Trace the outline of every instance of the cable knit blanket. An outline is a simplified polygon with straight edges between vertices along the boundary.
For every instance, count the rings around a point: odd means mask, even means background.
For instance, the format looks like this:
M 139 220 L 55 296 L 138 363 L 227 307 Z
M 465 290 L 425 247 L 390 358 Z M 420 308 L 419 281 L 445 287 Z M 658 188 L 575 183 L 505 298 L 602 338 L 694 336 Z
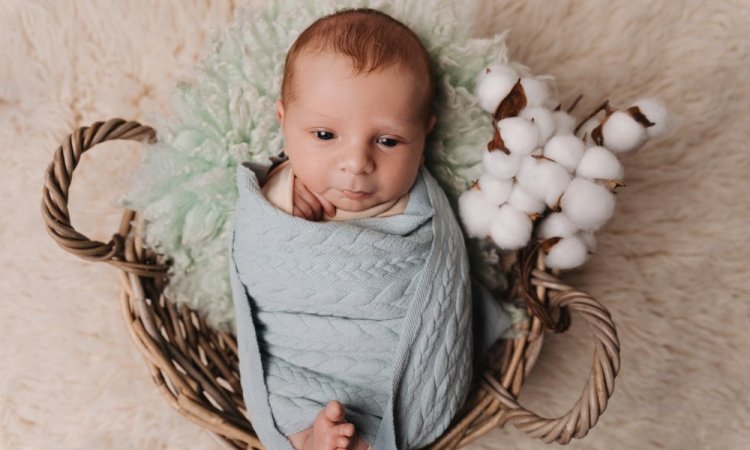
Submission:
M 493 330 L 477 332 L 479 349 L 472 346 L 472 286 L 463 236 L 443 191 L 425 168 L 421 167 L 404 214 L 387 217 L 360 218 L 344 222 L 312 222 L 286 214 L 265 199 L 259 190 L 270 165 L 247 162 L 237 166 L 238 198 L 230 241 L 230 269 L 235 307 L 243 394 L 254 426 L 264 445 L 275 450 L 292 450 L 288 436 L 309 427 L 328 401 L 335 399 L 345 404 L 347 419 L 375 450 L 405 450 L 425 447 L 444 432 L 469 393 L 474 352 L 484 350 L 508 328 L 510 321 L 495 307 Z M 478 306 L 490 312 L 490 296 L 476 296 L 488 302 Z

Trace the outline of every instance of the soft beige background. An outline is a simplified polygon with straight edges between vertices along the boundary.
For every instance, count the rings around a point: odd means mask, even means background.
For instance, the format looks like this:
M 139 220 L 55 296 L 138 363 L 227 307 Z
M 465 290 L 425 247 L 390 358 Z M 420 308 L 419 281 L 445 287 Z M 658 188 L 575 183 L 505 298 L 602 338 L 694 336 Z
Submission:
M 747 266 L 750 249 L 750 155 L 747 119 L 750 108 L 750 1 L 549 1 L 487 0 L 475 31 L 483 35 L 511 28 L 508 40 L 513 58 L 529 65 L 535 73 L 556 76 L 565 105 L 580 92 L 586 95 L 577 111 L 581 115 L 608 96 L 619 107 L 640 96 L 661 96 L 679 119 L 674 134 L 625 159 L 627 187 L 620 190 L 615 216 L 599 235 L 599 252 L 580 270 L 564 275 L 567 280 L 595 295 L 612 310 L 622 343 L 622 367 L 609 408 L 586 438 L 568 445 L 575 449 L 687 448 L 744 449 L 750 441 L 750 281 Z M 158 393 L 124 327 L 118 307 L 118 276 L 111 266 L 83 261 L 61 250 L 45 233 L 39 209 L 44 170 L 60 140 L 76 127 L 115 116 L 146 121 L 150 113 L 168 111 L 167 94 L 176 80 L 189 76 L 210 28 L 228 22 L 236 5 L 226 1 L 0 1 L 0 124 L 2 199 L 0 221 L 0 312 L 0 448 L 148 449 L 167 448 L 216 449 L 211 436 L 173 411 Z M 70 211 L 76 228 L 93 239 L 107 241 L 119 224 L 120 212 L 110 204 L 125 188 L 140 155 L 137 144 L 105 144 L 83 157 L 72 187 Z M 592 348 L 587 329 L 578 320 L 568 334 L 550 337 L 520 400 L 549 416 L 564 413 L 577 397 L 588 373 Z M 550 449 L 511 427 L 490 432 L 470 449 Z

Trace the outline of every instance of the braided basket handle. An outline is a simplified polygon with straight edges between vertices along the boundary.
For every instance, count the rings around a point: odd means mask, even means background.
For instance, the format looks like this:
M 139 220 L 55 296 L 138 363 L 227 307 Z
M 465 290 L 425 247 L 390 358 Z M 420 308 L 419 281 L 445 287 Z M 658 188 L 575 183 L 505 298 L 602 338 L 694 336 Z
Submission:
M 74 229 L 71 224 L 67 203 L 73 173 L 83 153 L 101 142 L 120 139 L 152 143 L 156 141 L 155 129 L 137 122 L 117 118 L 102 122 L 96 122 L 89 127 L 80 127 L 64 139 L 55 152 L 54 159 L 47 167 L 42 195 L 41 209 L 48 234 L 65 250 L 87 260 L 106 262 L 122 270 L 142 276 L 151 277 L 166 277 L 167 267 L 163 265 L 128 262 L 123 256 L 123 245 L 129 224 L 134 214 L 126 215 L 121 224 L 119 232 L 114 234 L 108 243 L 91 240 Z
M 568 444 L 572 438 L 583 438 L 595 425 L 607 406 L 608 400 L 614 392 L 614 380 L 620 369 L 620 346 L 615 325 L 606 307 L 588 294 L 563 283 L 555 276 L 545 270 L 543 254 L 539 252 L 536 256 L 536 268 L 530 271 L 528 278 L 530 285 L 546 289 L 549 302 L 546 309 L 559 311 L 560 321 L 553 327 L 548 327 L 548 331 L 559 332 L 567 329 L 569 322 L 568 309 L 581 314 L 593 335 L 595 345 L 592 371 L 581 395 L 573 407 L 564 415 L 555 419 L 544 418 L 522 407 L 511 393 L 488 372 L 483 373 L 482 386 L 496 398 L 506 409 L 503 415 L 504 422 L 509 422 L 533 437 L 542 439 L 546 444 L 556 441 L 560 444 Z

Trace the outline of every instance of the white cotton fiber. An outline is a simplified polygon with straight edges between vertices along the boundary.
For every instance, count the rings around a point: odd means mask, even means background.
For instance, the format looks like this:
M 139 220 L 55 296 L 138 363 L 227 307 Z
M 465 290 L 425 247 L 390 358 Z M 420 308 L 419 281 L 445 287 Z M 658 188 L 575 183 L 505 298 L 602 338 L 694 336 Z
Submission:
M 555 130 L 554 134 L 564 135 L 567 134 L 573 134 L 576 124 L 576 120 L 573 116 L 562 110 L 552 112 L 552 116 L 555 123 Z
M 498 65 L 491 65 L 489 68 L 481 73 L 478 78 L 475 94 L 480 107 L 487 112 L 494 114 L 501 101 L 508 95 L 519 78 L 518 74 L 513 70 L 506 66 Z
M 499 247 L 509 250 L 514 250 L 524 247 L 528 242 L 531 236 L 532 226 L 532 222 L 528 215 L 507 204 L 495 210 L 491 219 L 490 230 L 489 234 L 492 239 Z
M 541 200 L 544 196 L 535 194 L 534 185 L 537 179 L 537 175 L 536 171 L 539 164 L 540 159 L 530 156 L 523 156 L 516 178 L 517 183 L 522 186 L 531 194 L 533 194 Z
M 461 194 L 458 201 L 459 213 L 467 233 L 471 237 L 477 237 L 481 238 L 486 237 L 489 231 L 491 214 L 498 208 L 489 202 L 480 190 L 474 189 L 469 189 Z
M 539 183 L 540 187 L 538 193 L 544 193 L 544 200 L 547 205 L 554 207 L 558 202 L 563 193 L 573 178 L 568 171 L 562 166 L 552 161 L 542 159 L 540 164 L 537 170 L 540 176 Z
M 586 260 L 588 256 L 587 248 L 581 239 L 576 234 L 562 239 L 552 246 L 545 258 L 545 263 L 547 267 L 558 269 L 571 269 L 582 265 Z
M 538 129 L 526 119 L 519 117 L 511 117 L 500 120 L 497 124 L 499 132 L 505 146 L 511 153 L 522 155 L 527 155 L 537 148 L 539 137 Z
M 553 160 L 562 166 L 570 172 L 575 170 L 585 150 L 585 145 L 582 140 L 572 134 L 563 135 L 561 134 L 552 137 L 545 145 L 543 151 L 544 156 Z
M 583 230 L 579 230 L 577 234 L 579 238 L 583 241 L 589 253 L 593 254 L 595 252 L 597 244 L 595 236 L 593 232 Z
M 555 205 L 562 194 L 570 182 L 572 178 L 567 169 L 553 161 L 528 156 L 523 161 L 516 177 L 518 182 L 528 193 L 537 198 L 542 200 L 551 207 Z
M 600 120 L 596 118 L 591 118 L 582 124 L 578 131 L 575 135 L 579 138 L 582 139 L 587 146 L 591 146 L 596 145 L 593 140 L 591 136 L 593 130 L 600 125 Z
M 524 108 L 519 115 L 521 117 L 531 122 L 533 119 L 533 125 L 538 129 L 538 136 L 537 147 L 543 146 L 556 130 L 556 124 L 552 112 L 545 108 L 540 106 Z
M 519 169 L 524 156 L 516 154 L 506 154 L 505 152 L 498 150 L 490 151 L 485 149 L 483 152 L 483 166 L 486 172 L 498 179 L 504 180 L 509 179 L 516 175 Z
M 575 171 L 576 176 L 592 179 L 622 180 L 624 173 L 623 167 L 615 155 L 604 147 L 598 146 L 594 146 L 586 149 Z
M 502 180 L 496 178 L 486 172 L 479 177 L 479 184 L 480 190 L 491 205 L 492 204 L 498 206 L 506 202 L 510 194 L 513 184 L 512 179 Z
M 632 106 L 637 106 L 650 122 L 655 124 L 645 129 L 649 138 L 658 137 L 665 132 L 667 125 L 667 111 L 664 102 L 655 98 L 646 98 L 635 101 Z
M 540 106 L 544 106 L 549 99 L 549 89 L 547 83 L 536 78 L 528 77 L 523 77 L 521 80 L 521 85 L 525 93 L 527 102 L 526 106 L 529 107 Z
M 537 229 L 537 235 L 545 240 L 553 237 L 560 237 L 562 238 L 571 236 L 577 232 L 578 228 L 561 212 L 553 212 L 546 216 L 539 225 Z
M 639 123 L 628 113 L 621 111 L 615 111 L 610 115 L 602 126 L 602 131 L 603 145 L 614 152 L 619 153 L 632 151 L 639 147 L 647 140 L 648 136 L 645 128 Z
M 507 203 L 516 209 L 525 213 L 529 214 L 542 213 L 545 209 L 545 202 L 531 194 L 519 184 L 515 183 L 508 198 Z
M 591 231 L 596 231 L 610 218 L 614 210 L 615 196 L 606 187 L 584 178 L 576 177 L 569 184 L 562 197 L 560 206 L 567 217 L 580 229 Z

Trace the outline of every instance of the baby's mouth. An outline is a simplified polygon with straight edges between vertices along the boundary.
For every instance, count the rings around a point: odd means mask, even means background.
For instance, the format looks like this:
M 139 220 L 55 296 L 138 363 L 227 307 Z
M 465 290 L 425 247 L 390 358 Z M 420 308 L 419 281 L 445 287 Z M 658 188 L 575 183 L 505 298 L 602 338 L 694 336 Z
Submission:
M 354 200 L 361 200 L 370 196 L 372 194 L 367 192 L 361 191 L 341 190 L 342 194 L 347 198 Z

